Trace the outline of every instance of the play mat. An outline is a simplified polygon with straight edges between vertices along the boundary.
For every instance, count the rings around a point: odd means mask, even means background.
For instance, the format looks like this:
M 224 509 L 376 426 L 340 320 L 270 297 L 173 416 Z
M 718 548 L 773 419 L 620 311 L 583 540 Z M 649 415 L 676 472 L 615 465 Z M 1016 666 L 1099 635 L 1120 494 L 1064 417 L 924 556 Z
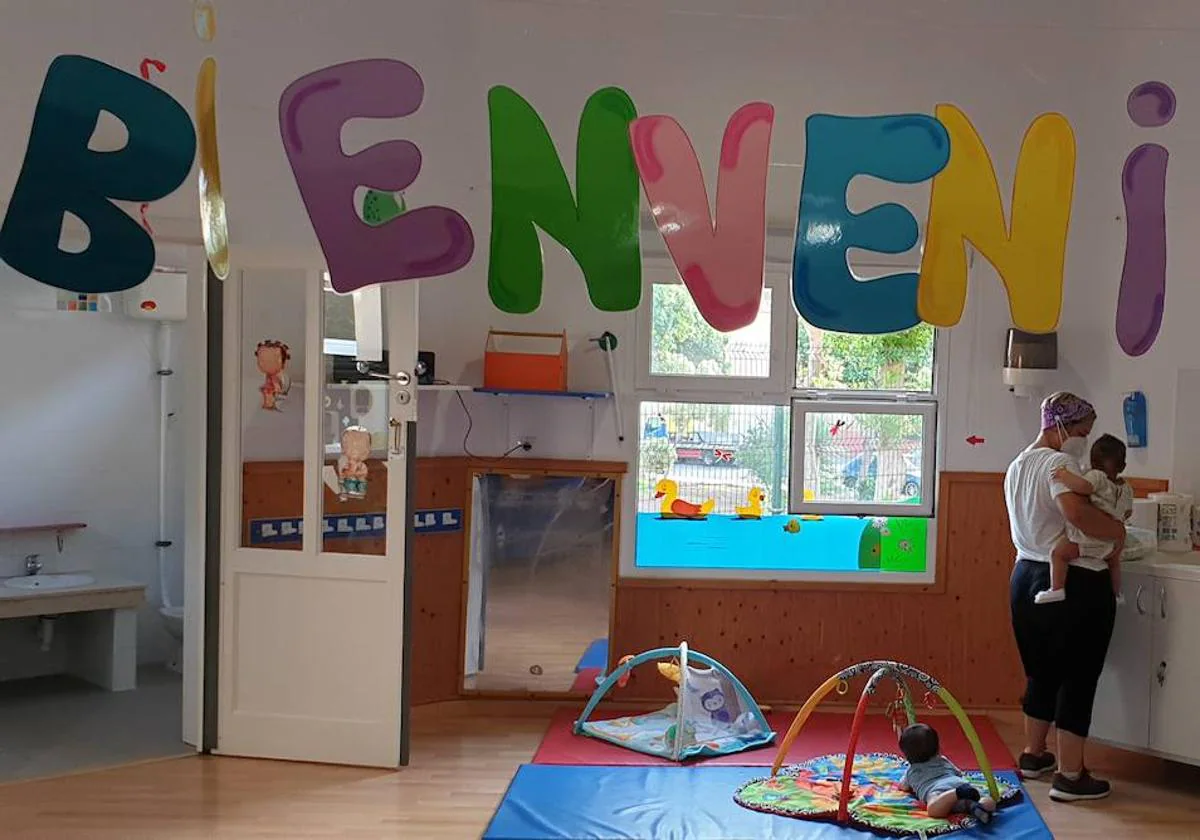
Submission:
M 673 703 L 665 708 L 645 714 L 608 720 L 590 721 L 584 727 L 585 733 L 646 754 L 672 758 L 675 741 L 675 727 L 679 718 L 678 705 Z M 768 744 L 774 739 L 774 732 L 762 727 L 753 715 L 740 715 L 736 719 L 725 722 L 697 718 L 686 720 L 681 758 L 709 757 L 733 753 L 753 747 Z
M 868 828 L 896 835 L 939 835 L 974 826 L 977 822 L 969 816 L 956 815 L 946 819 L 931 818 L 924 806 L 900 787 L 907 765 L 902 757 L 883 753 L 869 753 L 856 756 L 852 768 L 849 814 L 852 821 Z M 837 818 L 845 761 L 845 754 L 822 756 L 785 768 L 776 776 L 748 781 L 739 788 L 734 797 L 738 804 L 751 809 L 783 816 L 833 820 Z M 998 779 L 1001 806 L 1017 801 L 1021 795 L 1020 789 Z M 963 775 L 984 794 L 988 794 L 988 783 L 983 773 L 967 771 Z M 996 836 L 1003 836 L 1003 815 L 999 814 L 996 823 L 1001 829 Z
M 720 756 L 772 743 L 775 736 L 762 712 L 742 683 L 721 663 L 697 651 L 689 651 L 686 641 L 676 647 L 662 648 L 623 658 L 620 665 L 599 684 L 574 727 L 575 734 L 596 738 L 639 752 L 679 761 L 691 758 Z M 675 683 L 676 702 L 660 710 L 645 714 L 595 721 L 589 719 L 599 702 L 613 686 L 622 685 L 633 667 L 659 660 L 659 672 Z M 678 659 L 677 663 L 660 662 L 667 658 Z

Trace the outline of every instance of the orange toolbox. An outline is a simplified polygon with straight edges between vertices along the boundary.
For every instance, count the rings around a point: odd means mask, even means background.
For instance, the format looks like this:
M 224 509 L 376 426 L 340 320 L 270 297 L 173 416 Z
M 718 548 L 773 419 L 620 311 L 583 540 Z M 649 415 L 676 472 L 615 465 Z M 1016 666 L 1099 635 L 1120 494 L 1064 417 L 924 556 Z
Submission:
M 566 332 L 550 333 L 489 330 L 484 359 L 484 388 L 488 390 L 509 391 L 567 391 L 568 348 Z M 524 347 L 524 352 L 515 351 L 518 346 Z

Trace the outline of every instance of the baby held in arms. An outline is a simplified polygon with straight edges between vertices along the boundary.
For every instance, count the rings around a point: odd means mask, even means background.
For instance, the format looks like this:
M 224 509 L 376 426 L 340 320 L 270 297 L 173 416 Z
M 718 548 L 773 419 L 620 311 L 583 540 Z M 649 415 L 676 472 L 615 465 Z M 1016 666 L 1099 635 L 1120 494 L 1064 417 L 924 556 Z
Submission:
M 1133 496 L 1131 487 L 1121 476 L 1126 467 L 1126 448 L 1124 443 L 1114 436 L 1105 434 L 1093 444 L 1090 454 L 1092 469 L 1081 476 L 1064 467 L 1055 472 L 1053 478 L 1072 492 L 1088 496 L 1095 507 L 1119 521 L 1126 521 L 1132 513 Z M 1051 588 L 1037 593 L 1035 603 L 1042 604 L 1060 602 L 1066 599 L 1065 586 L 1069 561 L 1078 558 L 1087 558 L 1106 561 L 1111 572 L 1114 592 L 1120 601 L 1120 557 L 1114 555 L 1115 543 L 1090 538 L 1068 522 L 1066 534 L 1054 548 L 1051 561 Z

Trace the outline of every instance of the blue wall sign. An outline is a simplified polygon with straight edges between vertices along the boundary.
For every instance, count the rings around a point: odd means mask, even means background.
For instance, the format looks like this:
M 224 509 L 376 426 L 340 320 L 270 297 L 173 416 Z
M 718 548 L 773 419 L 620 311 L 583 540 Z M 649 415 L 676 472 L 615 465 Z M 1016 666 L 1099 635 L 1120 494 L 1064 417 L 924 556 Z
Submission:
M 382 513 L 367 513 L 363 514 L 337 514 L 324 516 L 323 535 L 330 538 L 378 538 L 386 535 L 386 515 Z M 278 545 L 301 542 L 303 533 L 303 518 L 288 518 L 256 519 L 250 521 L 249 545 L 254 546 Z M 412 527 L 417 534 L 454 532 L 462 530 L 462 509 L 415 511 Z
M 433 510 L 415 511 L 414 516 L 414 531 L 419 534 L 456 532 L 463 529 L 463 511 L 459 509 L 446 509 L 444 510 Z

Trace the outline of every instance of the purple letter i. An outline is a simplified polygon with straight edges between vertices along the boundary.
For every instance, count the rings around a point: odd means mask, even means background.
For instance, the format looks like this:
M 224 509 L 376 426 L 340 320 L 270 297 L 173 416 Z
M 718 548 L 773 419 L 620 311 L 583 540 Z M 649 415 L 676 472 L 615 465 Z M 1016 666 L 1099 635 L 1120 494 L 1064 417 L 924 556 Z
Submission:
M 1122 183 L 1127 229 L 1127 238 L 1116 312 L 1116 334 L 1121 347 L 1128 356 L 1141 356 L 1152 347 L 1160 330 L 1164 308 L 1166 277 L 1166 237 L 1165 194 L 1168 151 L 1159 144 L 1142 144 L 1130 153 L 1124 165 Z M 1175 114 L 1176 96 L 1166 83 L 1150 81 L 1140 84 L 1129 94 L 1127 112 L 1134 123 L 1145 128 L 1166 126 Z

